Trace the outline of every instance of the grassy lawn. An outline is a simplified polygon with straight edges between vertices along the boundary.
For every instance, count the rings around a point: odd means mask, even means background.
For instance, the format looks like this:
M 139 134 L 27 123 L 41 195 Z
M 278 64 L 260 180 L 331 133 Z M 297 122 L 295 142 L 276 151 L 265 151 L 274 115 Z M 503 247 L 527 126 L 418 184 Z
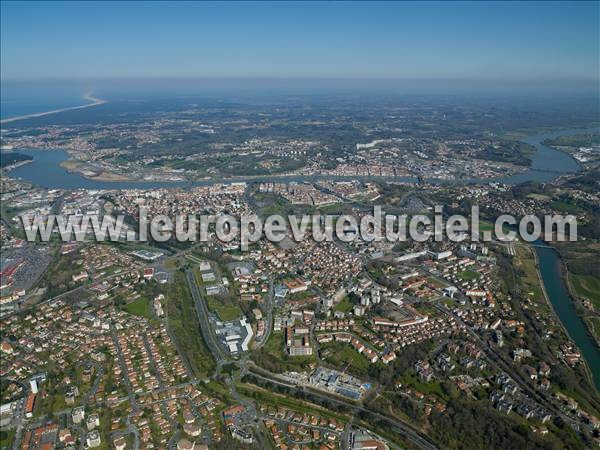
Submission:
M 442 303 L 447 307 L 452 308 L 456 306 L 457 301 L 448 297 L 440 297 L 437 301 Z
M 430 277 L 427 279 L 427 282 L 435 288 L 440 289 L 442 289 L 448 286 L 448 284 L 444 283 L 436 278 Z
M 494 231 L 494 224 L 493 224 L 490 222 L 482 220 L 480 220 L 479 225 L 479 230 L 480 232 L 485 231 Z
M 600 279 L 591 275 L 580 275 L 570 274 L 570 280 L 574 288 L 577 295 L 591 300 L 596 307 L 600 307 Z
M 130 314 L 143 317 L 149 318 L 151 314 L 150 309 L 150 305 L 149 301 L 145 298 L 141 298 L 134 301 L 124 306 L 123 305 L 123 309 Z
M 425 382 L 418 378 L 416 374 L 410 373 L 406 373 L 398 380 L 402 382 L 403 386 L 409 386 L 424 394 L 433 394 L 446 401 L 448 400 L 448 396 L 444 392 L 439 381 Z
M 222 321 L 230 321 L 235 320 L 242 316 L 242 312 L 238 305 L 223 305 L 217 298 L 210 296 L 205 299 L 207 299 L 207 304 L 209 309 L 217 314 Z
M 348 298 L 348 297 L 345 296 L 341 301 L 334 306 L 334 311 L 338 311 L 346 313 L 350 312 L 353 309 L 353 305 Z
M 15 438 L 16 433 L 16 429 L 3 429 L 1 430 L 0 431 L 0 449 L 11 448 L 12 448 L 13 442 Z
M 225 402 L 230 402 L 235 401 L 231 394 L 230 388 L 216 381 L 212 380 L 210 382 L 204 385 L 206 389 Z
M 216 313 L 221 321 L 232 321 L 237 319 L 242 316 L 242 312 L 235 299 L 228 295 L 226 296 L 219 296 L 205 295 L 207 305 L 210 311 Z M 194 269 L 194 276 L 199 287 L 200 286 L 205 285 L 204 286 L 216 284 L 218 282 L 208 282 L 204 283 L 202 280 L 201 274 L 198 268 Z M 216 279 L 220 279 L 218 275 Z M 214 272 L 219 275 L 217 271 Z
M 463 271 L 458 273 L 458 277 L 466 281 L 471 281 L 475 279 L 479 278 L 479 274 L 477 272 L 470 270 L 465 270 Z
M 348 344 L 339 342 L 334 342 L 322 346 L 322 349 L 328 351 L 326 359 L 327 362 L 341 369 L 346 368 L 351 372 L 362 374 L 366 373 L 369 363 L 365 356 L 359 353 Z
M 343 214 L 347 209 L 347 205 L 342 202 L 336 202 L 331 204 L 323 205 L 319 206 L 318 208 L 322 215 L 323 214 Z M 337 223 L 337 220 L 334 220 L 334 223 Z
M 273 332 L 268 340 L 265 345 L 264 348 L 268 353 L 278 358 L 284 358 L 283 341 L 283 332 L 279 331 L 277 332 Z
M 541 286 L 541 281 L 538 276 L 534 257 L 531 248 L 527 247 L 517 247 L 517 258 L 515 261 L 515 266 L 522 270 L 524 274 L 519 277 L 525 294 L 534 301 L 539 301 L 544 299 L 543 292 Z
M 166 293 L 165 309 L 170 329 L 174 335 L 176 346 L 182 357 L 187 363 L 196 377 L 204 377 L 214 370 L 215 366 L 213 358 L 205 344 L 199 329 L 199 325 L 196 312 L 184 273 L 176 272 L 175 277 L 175 282 L 170 286 Z
M 66 409 L 69 408 L 65 401 L 64 395 L 61 393 L 57 393 L 54 397 L 52 405 L 52 411 L 54 412 L 58 412 Z
M 539 281 L 539 279 L 535 265 L 535 260 L 531 249 L 523 247 L 518 247 L 517 249 L 518 263 L 520 267 L 524 272 L 524 281 L 528 284 L 537 284 Z
M 599 342 L 600 340 L 600 318 L 596 317 L 591 317 L 589 320 L 591 323 L 592 332 L 595 337 Z

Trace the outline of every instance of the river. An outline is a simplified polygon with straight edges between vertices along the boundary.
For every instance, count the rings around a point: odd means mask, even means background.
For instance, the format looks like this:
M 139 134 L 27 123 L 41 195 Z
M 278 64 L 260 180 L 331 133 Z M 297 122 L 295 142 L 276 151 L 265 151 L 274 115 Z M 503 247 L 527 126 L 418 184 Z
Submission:
M 578 172 L 580 167 L 576 160 L 567 154 L 547 146 L 542 143 L 546 140 L 555 138 L 561 136 L 566 136 L 600 131 L 600 128 L 593 128 L 589 129 L 581 129 L 565 130 L 542 133 L 524 138 L 522 141 L 536 148 L 536 152 L 532 157 L 532 163 L 529 169 L 526 171 L 503 180 L 508 184 L 517 184 L 529 181 L 549 182 L 561 174 Z
M 34 157 L 34 161 L 14 169 L 11 175 L 48 188 L 75 189 L 129 189 L 134 188 L 151 189 L 211 184 L 215 181 L 185 182 L 135 181 L 112 182 L 88 179 L 77 173 L 70 173 L 60 166 L 61 162 L 69 158 L 68 154 L 61 150 L 46 151 L 32 150 L 18 150 Z M 546 291 L 555 311 L 571 338 L 581 351 L 591 371 L 596 388 L 600 391 L 600 351 L 593 338 L 587 333 L 587 329 L 583 321 L 578 315 L 572 303 L 560 270 L 561 261 L 556 251 L 551 246 L 543 245 L 534 247 L 538 257 L 540 271 Z M 562 136 L 600 131 L 600 127 L 592 129 L 578 129 L 549 132 L 527 137 L 523 141 L 535 147 L 537 151 L 532 158 L 532 165 L 527 171 L 511 177 L 495 180 L 485 180 L 485 182 L 495 181 L 514 184 L 530 181 L 548 182 L 562 174 L 580 171 L 578 163 L 569 155 L 541 144 L 544 140 Z M 276 178 L 282 181 L 303 181 L 329 177 L 315 177 L 291 176 Z M 262 180 L 273 181 L 273 177 L 265 177 L 251 178 L 237 177 L 226 181 L 257 181 Z M 396 181 L 415 181 L 415 178 L 391 178 Z M 482 180 L 461 180 L 462 183 L 484 181 Z
M 570 297 L 562 271 L 562 262 L 557 251 L 545 242 L 537 241 L 534 247 L 538 259 L 539 271 L 542 277 L 547 295 L 553 308 L 571 339 L 576 343 L 589 367 L 596 389 L 600 392 L 600 351 L 594 339 L 588 332 L 586 325 L 575 309 Z

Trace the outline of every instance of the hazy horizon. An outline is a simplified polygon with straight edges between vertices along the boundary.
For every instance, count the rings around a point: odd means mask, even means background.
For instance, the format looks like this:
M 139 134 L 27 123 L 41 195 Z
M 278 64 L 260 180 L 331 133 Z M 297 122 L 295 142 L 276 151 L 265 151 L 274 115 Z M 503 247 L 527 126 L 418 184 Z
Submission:
M 2 79 L 3 96 L 8 92 L 21 90 L 25 93 L 32 94 L 31 89 L 43 88 L 78 90 L 83 94 L 88 91 L 141 92 L 148 90 L 160 93 L 189 94 L 236 92 L 253 92 L 270 91 L 274 93 L 312 93 L 376 92 L 394 94 L 477 94 L 494 95 L 498 94 L 535 95 L 565 94 L 600 96 L 600 84 L 594 80 L 542 79 L 517 79 L 513 80 L 485 79 L 418 79 L 381 77 L 359 78 L 322 77 L 199 77 L 117 77 L 95 78 L 78 77 L 21 79 Z
M 335 3 L 271 3 L 253 2 L 233 3 L 89 2 L 83 3 L 3 1 L 1 7 L 1 72 L 3 80 L 73 79 L 77 80 L 238 79 L 275 79 L 343 80 L 352 84 L 353 80 L 423 80 L 427 81 L 451 80 L 455 83 L 483 83 L 491 86 L 507 84 L 566 86 L 580 84 L 599 86 L 599 2 L 513 2 Z

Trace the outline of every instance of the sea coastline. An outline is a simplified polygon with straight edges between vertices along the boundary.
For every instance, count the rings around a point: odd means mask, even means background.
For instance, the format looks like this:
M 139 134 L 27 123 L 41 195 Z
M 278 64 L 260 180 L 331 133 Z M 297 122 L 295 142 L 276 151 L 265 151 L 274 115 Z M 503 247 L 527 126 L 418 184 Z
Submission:
M 69 111 L 78 110 L 92 107 L 107 103 L 108 101 L 94 97 L 88 94 L 87 94 L 82 97 L 82 99 L 90 101 L 91 103 L 76 106 L 57 109 L 43 112 L 35 113 L 24 115 L 11 117 L 0 120 L 0 125 L 14 122 L 27 119 L 42 117 Z

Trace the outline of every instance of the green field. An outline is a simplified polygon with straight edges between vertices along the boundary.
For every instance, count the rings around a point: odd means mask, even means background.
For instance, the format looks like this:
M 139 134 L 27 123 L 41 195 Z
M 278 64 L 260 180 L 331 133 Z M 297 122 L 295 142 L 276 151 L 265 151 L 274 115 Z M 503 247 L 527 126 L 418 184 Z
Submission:
M 576 294 L 581 297 L 586 298 L 592 301 L 596 308 L 600 308 L 600 279 L 591 275 L 580 275 L 570 274 L 570 280 L 574 289 Z
M 210 382 L 204 385 L 207 391 L 219 398 L 225 402 L 233 402 L 235 401 L 232 396 L 230 388 L 215 380 L 211 380 Z M 221 410 L 226 406 L 222 405 Z
M 600 318 L 596 317 L 590 317 L 589 321 L 591 325 L 591 331 L 596 339 L 596 340 L 600 342 Z
M 458 277 L 466 281 L 471 281 L 476 279 L 479 278 L 479 274 L 477 272 L 470 270 L 465 270 L 463 271 L 458 273 Z
M 514 263 L 516 268 L 517 268 L 523 272 L 519 274 L 519 279 L 522 287 L 525 293 L 531 300 L 536 301 L 544 300 L 543 290 L 542 292 L 541 282 L 538 275 L 535 263 L 535 259 L 531 249 L 527 247 L 517 247 L 517 258 Z
M 350 312 L 353 308 L 353 304 L 351 302 L 348 298 L 349 297 L 344 297 L 341 301 L 334 306 L 334 311 L 338 311 L 346 313 Z
M 479 230 L 480 232 L 485 231 L 494 231 L 494 224 L 493 224 L 490 222 L 482 220 L 480 220 L 479 225 Z
M 411 373 L 406 373 L 401 377 L 399 379 L 403 386 L 409 386 L 424 394 L 433 394 L 446 401 L 448 400 L 447 394 L 445 394 L 439 381 L 426 382 L 418 378 L 414 371 L 411 371 Z
M 327 362 L 341 369 L 345 368 L 349 371 L 359 374 L 365 374 L 368 368 L 369 362 L 365 356 L 359 353 L 347 343 L 333 342 L 322 346 L 323 351 L 327 350 L 328 352 L 326 359 Z
M 223 321 L 232 321 L 242 317 L 242 311 L 236 303 L 236 300 L 230 295 L 219 296 L 205 295 L 207 305 L 210 311 L 215 313 Z M 194 271 L 194 276 L 198 286 L 215 284 L 215 282 L 204 283 L 202 280 L 200 271 L 196 268 Z M 200 261 L 197 257 L 187 255 L 196 260 Z
M 222 321 L 232 321 L 238 319 L 242 314 L 240 307 L 236 305 L 225 305 L 216 298 L 211 296 L 206 298 L 208 307 L 209 309 L 217 314 Z
M 274 331 L 271 335 L 269 339 L 263 348 L 268 353 L 278 358 L 282 358 L 285 356 L 283 348 L 283 332 L 280 331 L 276 332 Z
M 151 314 L 150 309 L 150 305 L 149 301 L 145 298 L 141 298 L 130 303 L 123 306 L 123 310 L 124 310 L 130 314 L 143 317 L 149 318 Z
M 304 213 L 308 214 L 314 211 L 314 207 L 307 205 L 294 205 L 276 193 L 255 193 L 253 197 L 254 197 L 258 210 L 258 216 L 265 218 L 269 216 L 278 214 L 283 216 L 294 215 L 300 215 Z
M 433 277 L 429 277 L 427 280 L 428 283 L 438 289 L 443 289 L 447 287 L 448 285 L 447 283 L 443 283 L 442 281 L 437 279 Z
M 15 438 L 16 430 L 17 429 L 3 429 L 1 430 L 0 431 L 0 449 L 11 448 L 12 448 L 13 442 Z

